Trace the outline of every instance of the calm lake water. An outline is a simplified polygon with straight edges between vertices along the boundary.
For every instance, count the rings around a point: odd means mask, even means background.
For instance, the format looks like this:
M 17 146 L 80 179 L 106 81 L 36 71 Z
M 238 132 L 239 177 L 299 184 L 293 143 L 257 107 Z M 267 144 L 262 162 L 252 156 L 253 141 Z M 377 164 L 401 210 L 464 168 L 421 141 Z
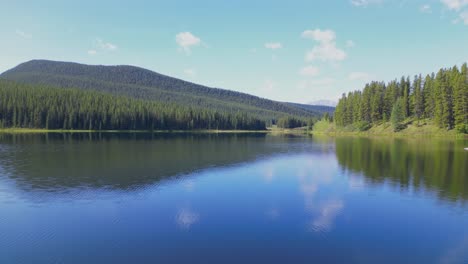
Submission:
M 468 140 L 336 138 L 295 136 L 249 135 L 156 134 L 51 134 L 47 135 L 0 135 L 0 263 L 468 263 L 468 152 L 462 149 L 468 145 Z

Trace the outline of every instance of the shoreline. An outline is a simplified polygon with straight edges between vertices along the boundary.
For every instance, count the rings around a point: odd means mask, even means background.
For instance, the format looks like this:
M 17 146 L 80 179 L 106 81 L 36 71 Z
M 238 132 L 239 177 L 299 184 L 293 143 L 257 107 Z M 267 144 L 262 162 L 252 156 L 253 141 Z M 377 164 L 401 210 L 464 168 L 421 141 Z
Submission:
M 0 129 L 0 134 L 29 134 L 52 133 L 210 133 L 214 134 L 219 133 L 270 133 L 270 130 L 79 130 L 49 129 L 40 129 L 18 128 L 8 128 L 4 129 Z
M 334 137 L 381 137 L 404 138 L 444 138 L 442 137 L 449 138 L 464 138 L 468 139 L 468 134 L 450 133 L 452 132 L 444 133 L 401 133 L 397 132 L 393 133 L 382 133 L 360 132 L 315 132 L 313 131 L 309 133 L 313 135 L 318 135 Z
M 288 129 L 268 128 L 265 130 L 219 130 L 211 129 L 189 130 L 80 130 L 48 129 L 21 128 L 5 128 L 0 130 L 0 134 L 29 134 L 62 133 L 162 133 L 175 133 L 180 134 L 184 133 L 217 134 L 280 134 L 308 134 L 308 131 L 301 129 Z
M 462 134 L 451 131 L 444 133 L 439 132 L 435 133 L 399 132 L 383 132 L 383 133 L 368 131 L 359 132 L 357 131 L 318 131 L 303 129 L 289 129 L 267 128 L 267 130 L 187 130 L 118 130 L 74 130 L 52 129 L 40 129 L 18 128 L 7 128 L 3 129 L 0 129 L 0 134 L 36 134 L 59 133 L 128 133 L 143 133 L 166 134 L 172 133 L 177 134 L 191 133 L 196 134 L 273 134 L 271 135 L 280 134 L 309 135 L 336 137 L 393 137 L 397 138 L 406 137 L 412 137 L 419 138 L 430 137 L 467 138 L 468 140 L 468 134 Z

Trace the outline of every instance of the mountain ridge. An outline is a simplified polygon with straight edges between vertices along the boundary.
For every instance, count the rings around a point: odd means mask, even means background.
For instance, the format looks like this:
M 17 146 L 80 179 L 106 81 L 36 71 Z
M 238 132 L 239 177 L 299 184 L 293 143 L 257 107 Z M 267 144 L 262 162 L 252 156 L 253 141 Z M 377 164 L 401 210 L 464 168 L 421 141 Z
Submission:
M 90 65 L 73 62 L 69 62 L 45 60 L 30 60 L 0 74 L 0 78 L 24 83 L 49 85 L 66 88 L 77 88 L 87 90 L 95 90 L 142 99 L 158 101 L 179 103 L 183 105 L 192 105 L 232 112 L 245 111 L 266 119 L 276 119 L 286 115 L 297 116 L 303 118 L 319 117 L 325 112 L 332 112 L 335 108 L 326 108 L 293 103 L 275 101 L 241 92 L 205 86 L 166 75 L 136 66 L 128 65 Z

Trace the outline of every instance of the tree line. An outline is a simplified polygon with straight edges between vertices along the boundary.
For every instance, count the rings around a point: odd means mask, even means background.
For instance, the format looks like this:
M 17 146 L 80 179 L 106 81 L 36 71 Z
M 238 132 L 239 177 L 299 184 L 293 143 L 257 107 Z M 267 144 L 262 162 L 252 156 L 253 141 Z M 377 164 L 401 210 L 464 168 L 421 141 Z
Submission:
M 454 129 L 463 133 L 468 133 L 468 75 L 467 62 L 460 69 L 456 66 L 445 69 L 440 69 L 437 74 L 433 73 L 424 77 L 417 75 L 411 81 L 409 77 L 403 77 L 399 80 L 393 80 L 388 83 L 380 82 L 372 82 L 366 85 L 362 91 L 356 91 L 343 94 L 337 105 L 334 116 L 336 125 L 342 127 L 352 125 L 358 128 L 366 129 L 375 124 L 391 121 L 395 129 L 398 130 L 404 127 L 404 121 L 409 119 L 418 122 L 422 119 L 431 119 L 439 128 Z
M 246 130 L 262 130 L 266 129 L 265 121 L 255 118 L 244 112 L 230 113 L 169 103 L 142 100 L 94 91 L 88 91 L 21 84 L 0 79 L 0 127 L 5 128 L 11 127 L 26 128 L 66 129 L 101 130 L 190 130 L 195 129 Z
M 1 74 L 1 78 L 30 84 L 99 91 L 121 96 L 131 97 L 137 99 L 149 100 L 215 110 L 219 112 L 228 112 L 235 113 L 239 111 L 247 113 L 252 116 L 266 121 L 270 125 L 284 115 L 304 118 L 314 116 L 318 117 L 325 111 L 331 111 L 328 108 L 287 103 L 274 101 L 243 93 L 227 90 L 207 87 L 160 74 L 141 68 L 130 66 L 102 66 L 84 65 L 75 63 L 38 60 L 34 60 L 22 64 Z

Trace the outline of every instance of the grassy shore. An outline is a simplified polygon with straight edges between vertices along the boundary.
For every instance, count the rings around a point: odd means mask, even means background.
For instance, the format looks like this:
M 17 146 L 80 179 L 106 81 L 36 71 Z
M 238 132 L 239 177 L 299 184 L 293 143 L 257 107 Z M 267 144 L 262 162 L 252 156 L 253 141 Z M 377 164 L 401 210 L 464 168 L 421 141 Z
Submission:
M 292 129 L 287 129 L 277 128 L 276 126 L 270 127 L 266 130 L 155 130 L 151 131 L 147 130 L 59 130 L 41 129 L 19 128 L 10 128 L 0 129 L 0 133 L 9 134 L 23 134 L 46 133 L 194 133 L 217 134 L 252 133 L 279 134 L 308 134 L 334 136 L 380 136 L 403 137 L 457 137 L 468 138 L 468 135 L 458 133 L 454 130 L 448 130 L 439 128 L 427 120 L 423 120 L 418 123 L 408 120 L 405 128 L 398 132 L 394 132 L 393 128 L 389 122 L 378 124 L 365 131 L 356 131 L 353 127 L 338 128 L 332 123 L 325 121 L 320 121 L 315 124 L 313 130 L 309 130 L 305 127 Z
M 397 132 L 395 132 L 390 122 L 384 122 L 380 124 L 372 126 L 371 128 L 365 131 L 356 131 L 354 127 L 337 128 L 334 123 L 330 123 L 325 121 L 320 121 L 315 124 L 312 134 L 323 134 L 335 136 L 343 135 L 358 136 L 381 136 L 404 137 L 457 137 L 468 138 L 467 134 L 458 133 L 457 131 L 443 129 L 438 127 L 428 120 L 420 120 L 419 122 L 412 120 L 405 120 L 405 128 Z

